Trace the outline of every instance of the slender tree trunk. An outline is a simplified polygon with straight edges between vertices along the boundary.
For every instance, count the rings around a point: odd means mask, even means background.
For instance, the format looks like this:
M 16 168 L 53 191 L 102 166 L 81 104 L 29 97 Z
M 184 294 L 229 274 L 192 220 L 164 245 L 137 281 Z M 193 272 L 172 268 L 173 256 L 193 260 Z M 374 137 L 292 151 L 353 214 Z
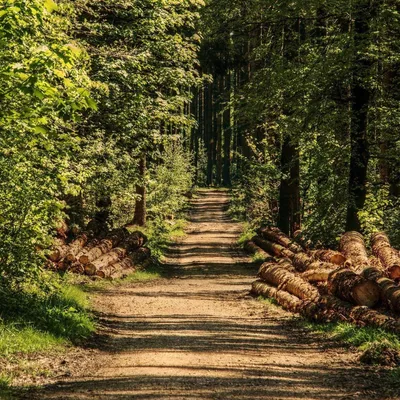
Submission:
M 199 142 L 202 139 L 203 135 L 204 120 L 203 116 L 203 112 L 204 106 L 203 108 L 204 100 L 204 90 L 205 89 L 201 88 L 198 93 L 198 117 L 197 115 L 198 127 L 196 133 L 195 141 L 194 146 L 194 153 L 195 175 L 195 183 L 197 184 L 198 183 L 198 179 L 199 157 L 199 153 L 200 149 Z
M 217 118 L 216 123 L 217 121 L 216 127 L 217 133 L 216 158 L 216 183 L 220 186 L 222 182 L 222 120 L 223 100 L 222 102 L 224 91 L 224 78 L 221 74 L 218 79 L 219 83 L 218 87 L 219 89 L 219 94 L 217 102 Z
M 212 111 L 212 107 L 213 103 L 212 98 L 212 84 L 208 84 L 206 88 L 205 97 L 205 135 L 207 151 L 207 185 L 209 186 L 213 184 L 213 142 L 212 121 L 213 114 Z
M 133 222 L 134 225 L 142 226 L 146 226 L 146 187 L 145 183 L 146 165 L 146 157 L 144 154 L 139 161 L 139 170 L 140 182 L 136 186 L 136 193 L 139 197 L 136 201 L 135 208 L 135 212 Z
M 281 170 L 283 178 L 281 180 L 279 200 L 279 205 L 278 226 L 282 231 L 288 235 L 293 235 L 293 233 L 301 227 L 300 187 L 300 178 L 299 151 L 298 146 L 293 144 L 288 136 L 286 136 L 283 143 L 281 155 Z
M 367 136 L 368 120 L 368 108 L 371 95 L 369 90 L 365 86 L 369 71 L 371 67 L 371 62 L 366 58 L 365 54 L 368 49 L 369 21 L 371 13 L 370 2 L 366 0 L 362 0 L 356 9 L 354 17 L 354 28 L 356 52 L 352 88 L 352 124 L 350 132 L 351 149 L 350 162 L 350 169 L 348 189 L 348 202 L 347 209 L 346 230 L 351 231 L 361 231 L 361 225 L 358 213 L 364 208 L 367 191 L 367 174 L 368 164 L 370 157 L 370 150 Z
M 225 100 L 223 116 L 223 131 L 224 141 L 223 150 L 224 154 L 223 163 L 223 186 L 231 186 L 231 160 L 230 156 L 231 144 L 231 124 L 230 101 L 231 81 L 230 83 L 231 76 L 229 70 L 225 76 Z

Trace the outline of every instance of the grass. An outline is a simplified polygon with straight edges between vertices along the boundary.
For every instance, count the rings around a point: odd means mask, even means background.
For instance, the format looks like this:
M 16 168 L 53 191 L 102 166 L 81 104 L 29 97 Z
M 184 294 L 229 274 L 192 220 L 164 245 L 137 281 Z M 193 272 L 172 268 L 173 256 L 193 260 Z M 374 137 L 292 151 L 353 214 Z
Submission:
M 273 298 L 268 298 L 261 296 L 260 296 L 256 299 L 265 305 L 270 306 L 270 305 L 277 306 L 279 306 L 278 305 L 277 301 Z
M 377 365 L 395 366 L 400 364 L 400 337 L 393 333 L 388 332 L 382 329 L 371 327 L 358 327 L 352 324 L 340 322 L 320 324 L 302 320 L 301 324 L 309 330 L 313 332 L 325 335 L 330 338 L 340 342 L 348 346 L 357 348 L 362 353 L 358 359 L 364 364 Z M 400 372 L 399 379 L 398 383 L 400 383 Z
M 50 373 L 34 362 L 27 366 L 24 360 L 26 356 L 30 357 L 41 354 L 51 355 L 63 353 L 73 344 L 78 344 L 91 335 L 95 330 L 95 323 L 89 311 L 90 304 L 87 294 L 80 288 L 66 283 L 51 273 L 45 272 L 39 280 L 27 282 L 17 285 L 7 285 L 3 282 L 0 283 L 0 364 L 13 366 L 2 371 L 0 375 L 0 393 L 8 393 L 8 387 L 16 376 L 44 376 Z
M 147 236 L 149 240 L 147 245 L 150 249 L 154 258 L 158 261 L 162 260 L 165 253 L 172 241 L 185 236 L 185 229 L 187 225 L 187 221 L 181 218 L 176 220 L 166 221 L 155 220 L 149 222 L 144 230 L 142 229 L 144 228 L 138 229 L 143 231 Z
M 243 247 L 244 243 L 247 241 L 251 240 L 256 234 L 256 233 L 249 223 L 243 223 L 243 230 L 238 240 L 238 245 L 242 247 Z
M 303 321 L 301 325 L 314 332 L 324 334 L 336 340 L 338 340 L 348 345 L 356 347 L 361 350 L 365 350 L 376 343 L 389 342 L 394 349 L 400 350 L 400 338 L 396 334 L 388 332 L 378 328 L 370 327 L 359 327 L 349 323 L 337 322 L 339 323 L 330 323 L 320 324 L 307 321 Z
M 89 302 L 86 294 L 82 289 L 66 284 L 60 280 L 56 279 L 52 274 L 46 274 L 45 278 L 52 283 L 43 285 L 37 282 L 29 282 L 17 287 L 9 287 L 4 285 L 0 287 L 0 304 L 5 305 L 0 308 L 0 318 L 7 327 L 18 327 L 19 330 L 27 329 L 31 329 L 65 339 L 75 343 L 89 336 L 95 329 L 95 325 L 88 310 Z
M 15 354 L 26 354 L 58 349 L 60 350 L 68 343 L 65 339 L 46 332 L 40 331 L 33 327 L 22 327 L 17 324 L 9 323 L 0 323 L 0 356 L 4 357 L 8 357 Z

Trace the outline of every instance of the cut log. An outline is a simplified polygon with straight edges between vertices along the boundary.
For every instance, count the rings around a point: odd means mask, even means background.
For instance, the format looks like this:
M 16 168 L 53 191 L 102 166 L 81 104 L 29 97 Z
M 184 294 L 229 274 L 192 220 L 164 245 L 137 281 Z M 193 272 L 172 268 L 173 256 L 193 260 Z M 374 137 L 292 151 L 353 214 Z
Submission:
M 90 263 L 100 257 L 104 254 L 108 253 L 112 248 L 113 247 L 113 243 L 111 240 L 107 239 L 103 239 L 100 243 L 85 254 L 81 255 L 78 260 L 81 264 L 86 265 Z
M 268 298 L 272 298 L 276 300 L 278 304 L 287 310 L 293 312 L 299 312 L 302 305 L 302 301 L 298 297 L 294 296 L 289 293 L 279 289 L 264 282 L 260 281 L 257 281 L 252 284 L 252 288 L 251 293 L 252 293 L 258 296 L 262 296 Z
M 137 264 L 141 264 L 148 260 L 150 260 L 151 255 L 151 251 L 150 249 L 145 247 L 142 247 L 137 250 L 131 253 L 130 256 L 132 259 L 135 265 Z
M 339 252 L 332 250 L 325 250 L 321 249 L 323 250 L 317 250 L 310 252 L 311 259 L 318 260 L 325 262 L 338 265 L 342 265 L 346 262 L 346 257 L 344 255 Z
M 320 296 L 318 290 L 308 282 L 291 271 L 293 268 L 289 262 L 286 264 L 276 264 L 266 263 L 261 266 L 258 275 L 262 280 L 294 295 L 302 299 L 307 299 L 313 301 L 317 301 Z
M 301 277 L 309 282 L 327 282 L 329 278 L 330 274 L 331 274 L 338 268 L 331 268 L 321 267 L 323 268 L 311 269 L 306 271 L 301 274 Z
M 106 239 L 111 240 L 113 244 L 113 247 L 117 246 L 127 240 L 130 235 L 129 231 L 124 227 L 116 229 L 113 230 L 108 234 Z
M 351 263 L 351 268 L 355 270 L 355 272 L 361 274 L 364 269 L 370 266 L 363 236 L 359 233 L 354 231 L 350 231 L 343 234 L 340 240 L 340 249 L 342 253 Z
M 96 271 L 96 275 L 101 277 L 104 278 L 115 278 L 116 275 L 120 275 L 119 272 L 128 271 L 135 271 L 134 263 L 130 257 L 125 257 L 120 261 L 114 264 L 109 265 L 102 267 L 101 267 Z M 123 273 L 126 274 L 126 272 Z
M 79 262 L 76 262 L 70 266 L 68 270 L 70 272 L 83 275 L 85 273 L 85 269 L 84 268 Z
M 96 272 L 116 263 L 124 257 L 126 253 L 126 250 L 122 248 L 116 248 L 103 255 L 92 262 L 84 266 L 85 272 L 89 276 L 97 274 Z
M 251 292 L 255 295 L 273 298 L 284 308 L 292 312 L 296 312 L 309 319 L 322 322 L 339 321 L 344 321 L 353 323 L 360 326 L 369 325 L 388 330 L 396 333 L 400 333 L 400 321 L 390 317 L 364 306 L 356 306 L 332 296 L 322 296 L 317 303 L 306 301 L 302 301 L 295 296 L 271 286 L 261 281 L 257 281 L 253 283 Z
M 371 245 L 374 255 L 378 257 L 387 272 L 389 277 L 395 280 L 400 279 L 400 259 L 399 255 L 397 251 L 391 247 L 389 240 L 387 236 L 384 232 L 378 232 L 371 237 Z
M 375 267 L 371 267 L 364 270 L 363 273 L 363 277 L 368 280 L 372 280 L 378 284 L 381 290 L 382 301 L 391 309 L 395 311 L 400 312 L 400 287 L 393 280 L 386 277 L 383 270 Z
M 373 307 L 380 301 L 380 288 L 375 282 L 367 280 L 361 276 L 346 268 L 339 268 L 331 273 L 328 279 L 328 289 L 331 294 L 351 303 L 363 306 Z
M 66 256 L 65 255 L 69 252 L 69 246 L 65 244 L 56 244 L 50 251 L 50 252 L 47 257 L 52 261 L 56 263 Z
M 284 247 L 290 250 L 291 252 L 296 253 L 302 252 L 304 251 L 302 247 L 277 228 L 273 227 L 268 228 L 261 228 L 257 233 L 263 238 L 275 243 L 279 244 Z
M 122 243 L 123 243 L 122 246 L 127 249 L 128 253 L 136 250 L 143 246 L 147 243 L 147 237 L 143 233 L 139 231 L 136 231 L 131 233 L 130 232 L 129 236 L 124 239 Z
M 82 234 L 74 241 L 70 244 L 69 249 L 65 257 L 67 261 L 71 262 L 71 263 L 76 261 L 76 256 L 83 248 L 86 244 L 88 239 L 86 235 Z
M 57 235 L 58 237 L 63 239 L 64 241 L 67 237 L 67 235 L 69 231 L 69 229 L 68 225 L 65 220 L 60 220 L 56 225 L 56 229 Z
M 326 272 L 330 271 L 332 272 L 338 269 L 339 267 L 338 265 L 322 261 L 317 261 L 304 253 L 298 253 L 291 260 L 294 266 L 298 272 L 303 272 L 302 277 L 310 281 L 323 281 L 322 276 L 326 276 Z M 305 271 L 313 271 L 313 273 L 305 274 Z M 317 271 L 321 271 L 320 275 Z M 325 281 L 328 279 L 326 277 Z M 316 277 L 319 276 L 319 278 Z
M 267 240 L 263 239 L 258 236 L 256 236 L 252 238 L 252 240 L 256 245 L 262 248 L 266 252 L 278 257 L 283 257 L 292 258 L 294 255 L 294 253 L 286 248 L 280 245 Z
M 86 254 L 95 247 L 99 245 L 100 244 L 100 240 L 96 239 L 93 239 L 89 241 L 85 246 L 76 256 L 76 260 L 79 260 L 81 256 L 88 255 Z
M 258 246 L 252 241 L 250 240 L 251 241 L 246 241 L 244 244 L 244 248 L 246 252 L 250 254 L 255 255 L 259 258 L 264 260 L 264 262 L 273 262 L 276 260 L 271 255 Z
M 135 267 L 135 266 L 131 258 L 130 257 L 126 257 L 123 259 L 114 265 L 114 266 L 117 270 L 134 269 Z

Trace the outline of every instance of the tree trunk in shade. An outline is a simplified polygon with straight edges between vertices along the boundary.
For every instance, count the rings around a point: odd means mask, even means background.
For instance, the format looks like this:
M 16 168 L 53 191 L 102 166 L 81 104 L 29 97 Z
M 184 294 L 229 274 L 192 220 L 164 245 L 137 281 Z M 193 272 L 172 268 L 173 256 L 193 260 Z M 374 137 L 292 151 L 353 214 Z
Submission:
M 146 226 L 146 188 L 145 184 L 146 164 L 146 158 L 144 154 L 140 159 L 139 166 L 140 183 L 136 185 L 136 193 L 139 197 L 136 201 L 135 208 L 135 212 L 133 222 L 134 225 L 142 226 Z

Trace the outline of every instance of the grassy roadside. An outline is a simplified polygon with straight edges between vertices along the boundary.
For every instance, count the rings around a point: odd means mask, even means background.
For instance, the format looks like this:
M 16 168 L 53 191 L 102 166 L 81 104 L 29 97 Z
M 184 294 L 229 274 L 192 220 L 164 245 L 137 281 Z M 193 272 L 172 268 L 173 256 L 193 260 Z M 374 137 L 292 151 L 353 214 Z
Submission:
M 52 358 L 62 357 L 69 349 L 80 344 L 95 331 L 96 325 L 89 308 L 89 300 L 87 294 L 81 289 L 72 285 L 66 284 L 52 273 L 44 273 L 45 284 L 36 282 L 27 282 L 17 287 L 10 287 L 3 284 L 0 287 L 0 318 L 0 398 L 11 398 L 11 387 L 15 381 L 38 379 L 51 375 L 51 370 L 38 360 L 45 355 Z
M 16 381 L 19 387 L 22 379 L 27 377 L 27 382 L 31 383 L 40 379 L 53 376 L 54 372 L 37 360 L 45 358 L 61 359 L 67 354 L 78 347 L 85 344 L 86 340 L 92 336 L 96 329 L 96 321 L 92 314 L 90 297 L 93 293 L 97 293 L 112 287 L 128 285 L 137 282 L 151 281 L 161 278 L 164 272 L 161 262 L 165 251 L 170 243 L 185 234 L 186 221 L 182 219 L 171 221 L 166 221 L 162 227 L 150 223 L 144 232 L 148 237 L 153 256 L 149 263 L 142 269 L 123 279 L 110 281 L 106 280 L 93 281 L 87 277 L 79 275 L 67 274 L 61 277 L 53 273 L 44 272 L 43 281 L 47 283 L 42 286 L 34 282 L 24 284 L 23 288 L 8 288 L 0 286 L 0 399 L 12 399 L 13 387 Z

